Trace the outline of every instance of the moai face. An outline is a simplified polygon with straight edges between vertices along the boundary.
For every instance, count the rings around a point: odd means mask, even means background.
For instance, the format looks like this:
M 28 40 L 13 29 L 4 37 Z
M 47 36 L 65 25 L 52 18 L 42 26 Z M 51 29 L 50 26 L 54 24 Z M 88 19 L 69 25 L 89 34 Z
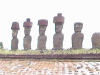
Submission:
M 41 26 L 39 26 L 39 33 L 40 35 L 44 35 L 46 30 L 47 26 L 43 25 Z
M 12 37 L 17 37 L 18 31 L 19 30 L 13 30 L 12 33 Z
M 62 32 L 63 25 L 58 25 L 60 24 L 56 25 L 55 26 L 55 32 L 58 33 Z
M 74 31 L 77 32 L 81 32 L 81 31 L 83 27 L 83 23 L 79 22 L 78 22 L 74 24 Z
M 48 24 L 48 21 L 44 19 L 40 19 L 42 20 L 38 20 L 39 29 L 39 33 L 40 35 L 44 35 Z
M 24 34 L 30 34 L 31 28 L 29 27 L 25 27 L 24 32 Z
M 53 22 L 54 24 L 55 22 L 55 32 L 57 33 L 62 32 L 64 20 L 64 16 L 63 18 L 62 13 L 58 13 L 58 15 L 54 17 Z

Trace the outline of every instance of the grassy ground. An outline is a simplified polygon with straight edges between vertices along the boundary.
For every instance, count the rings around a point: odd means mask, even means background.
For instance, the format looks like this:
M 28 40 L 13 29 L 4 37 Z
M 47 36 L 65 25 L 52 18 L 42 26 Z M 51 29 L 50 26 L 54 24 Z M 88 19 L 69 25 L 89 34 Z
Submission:
M 32 55 L 32 54 L 36 55 L 43 54 L 45 55 L 50 54 L 91 54 L 89 53 L 95 54 L 96 52 L 96 54 L 100 53 L 100 49 L 91 49 L 93 50 L 88 49 L 84 49 L 72 50 L 41 50 L 43 51 L 39 50 L 15 50 L 17 51 L 9 50 L 2 50 L 4 49 L 0 50 L 0 54 L 23 54 L 27 55 L 26 54 Z

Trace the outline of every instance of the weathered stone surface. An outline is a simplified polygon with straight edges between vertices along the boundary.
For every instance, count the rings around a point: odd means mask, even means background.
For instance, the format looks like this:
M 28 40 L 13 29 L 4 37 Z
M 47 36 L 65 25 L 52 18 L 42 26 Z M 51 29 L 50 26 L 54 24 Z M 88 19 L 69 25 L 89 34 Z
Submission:
M 29 35 L 31 31 L 31 28 L 27 27 L 24 27 L 24 33 L 25 35 Z
M 18 31 L 19 30 L 12 30 L 12 37 L 17 37 Z
M 37 50 L 45 50 L 46 49 L 46 45 L 47 37 L 45 34 L 46 29 L 48 24 L 48 21 L 44 19 L 40 19 L 42 20 L 38 20 L 39 29 L 39 33 L 37 46 Z
M 58 15 L 54 17 L 53 23 L 54 21 L 55 25 L 55 32 L 56 32 L 53 37 L 53 50 L 63 50 L 63 44 L 64 36 L 62 32 L 64 20 L 64 18 L 61 13 L 58 13 Z
M 19 24 L 18 22 L 13 22 L 11 28 L 13 30 L 19 30 L 20 29 Z
M 48 20 L 42 19 L 40 20 L 38 20 L 38 25 L 48 25 Z
M 74 31 L 77 32 L 81 32 L 81 31 L 83 27 L 83 23 L 79 22 L 76 22 L 74 25 Z
M 19 24 L 18 22 L 13 22 L 12 25 L 11 30 L 12 28 L 12 35 L 13 39 L 11 41 L 11 50 L 17 50 L 18 48 L 18 37 L 17 39 L 18 30 L 20 29 Z
M 38 42 L 37 49 L 40 50 L 45 50 L 46 49 L 46 45 L 47 37 L 46 35 L 39 35 L 38 38 Z
M 54 17 L 53 22 L 53 23 L 57 24 L 55 23 L 64 23 L 64 16 L 63 18 L 62 13 L 58 13 L 58 15 Z
M 18 50 L 18 42 L 19 42 L 17 38 L 18 37 L 14 37 L 11 42 L 11 50 Z
M 24 50 L 26 50 L 31 49 L 31 45 L 32 37 L 29 35 L 25 35 L 24 39 L 24 43 L 23 44 Z
M 74 24 L 74 30 L 75 32 L 72 36 L 72 49 L 81 49 L 82 47 L 83 40 L 84 38 L 84 34 L 82 33 L 81 32 L 83 25 L 83 23 L 79 22 L 78 22 Z
M 95 49 L 100 49 L 100 33 L 94 33 L 92 36 L 91 40 L 92 42 L 92 48 Z
M 77 32 L 79 33 L 74 33 L 72 36 L 72 49 L 81 49 L 82 47 L 83 37 L 84 37 L 83 33 Z
M 29 19 L 25 19 L 27 20 L 23 23 L 24 31 L 25 36 L 23 40 L 23 44 L 24 50 L 28 50 L 31 49 L 31 45 L 32 37 L 30 35 L 31 28 L 32 26 L 32 22 L 30 22 L 30 18 L 27 18 Z
M 53 38 L 53 42 L 54 46 L 53 44 L 53 50 L 63 50 L 63 41 L 64 37 L 63 33 L 56 33 L 58 34 L 54 34 Z
M 26 27 L 31 28 L 32 26 L 32 22 L 30 22 L 30 18 L 27 18 L 23 25 L 23 27 Z

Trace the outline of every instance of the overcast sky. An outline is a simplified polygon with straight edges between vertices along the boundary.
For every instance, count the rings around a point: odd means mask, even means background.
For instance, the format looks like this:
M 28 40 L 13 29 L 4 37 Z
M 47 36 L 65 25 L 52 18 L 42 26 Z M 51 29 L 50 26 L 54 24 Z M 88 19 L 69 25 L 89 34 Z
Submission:
M 39 34 L 38 30 L 38 26 L 37 23 L 39 19 L 47 19 L 48 21 L 48 26 L 46 31 L 47 39 L 47 49 L 52 49 L 53 45 L 53 36 L 55 32 L 54 27 L 53 21 L 53 17 L 57 15 L 57 13 L 62 13 L 62 14 L 65 18 L 65 22 L 63 28 L 64 40 L 63 44 L 65 45 L 63 47 L 66 49 L 71 47 L 71 37 L 74 32 L 74 23 L 77 22 L 83 22 L 83 26 L 82 33 L 84 33 L 83 49 L 84 48 L 91 48 L 92 46 L 91 41 L 91 37 L 94 32 L 100 32 L 100 0 L 0 0 L 0 41 L 2 41 L 6 49 L 11 49 L 12 29 L 11 31 L 11 28 L 12 22 L 16 21 L 19 22 L 20 28 L 19 32 L 18 33 L 19 45 L 19 49 L 23 49 L 23 41 L 24 33 L 23 22 L 27 19 L 25 18 L 30 18 L 33 23 L 33 26 L 31 31 L 32 41 L 32 45 L 31 43 L 32 49 L 36 49 L 37 47 L 37 38 Z

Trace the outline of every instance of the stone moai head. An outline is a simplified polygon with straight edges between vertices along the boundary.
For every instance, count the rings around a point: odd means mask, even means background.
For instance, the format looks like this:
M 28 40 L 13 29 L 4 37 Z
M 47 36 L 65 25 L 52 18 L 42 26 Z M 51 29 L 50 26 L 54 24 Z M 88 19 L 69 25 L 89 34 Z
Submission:
M 92 44 L 92 49 L 100 49 L 100 32 L 96 33 L 94 33 L 91 38 Z
M 32 25 L 32 22 L 30 22 L 30 18 L 27 18 L 23 25 L 23 26 L 25 30 L 24 29 L 24 34 L 30 34 L 31 29 Z
M 79 22 L 76 22 L 74 25 L 74 31 L 77 32 L 81 32 L 81 31 L 83 27 L 83 23 Z
M 12 25 L 11 30 L 12 28 L 12 37 L 17 37 L 18 31 L 19 29 L 20 31 L 19 23 L 17 22 L 13 22 Z
M 58 13 L 58 15 L 54 17 L 53 22 L 54 24 L 55 22 L 55 32 L 57 33 L 62 32 L 64 20 L 64 16 L 63 18 L 62 13 Z
M 38 20 L 39 29 L 39 33 L 40 35 L 44 35 L 48 24 L 48 20 L 42 19 L 40 20 Z

